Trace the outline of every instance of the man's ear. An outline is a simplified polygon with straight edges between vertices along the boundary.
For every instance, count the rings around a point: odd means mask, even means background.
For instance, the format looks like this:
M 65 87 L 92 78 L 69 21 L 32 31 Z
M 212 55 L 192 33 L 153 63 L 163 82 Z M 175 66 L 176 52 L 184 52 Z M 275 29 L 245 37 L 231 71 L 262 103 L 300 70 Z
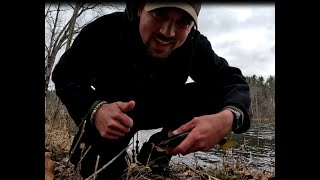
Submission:
M 197 29 L 196 26 L 195 22 L 193 20 L 192 22 L 192 26 L 191 24 L 190 32 Z
M 140 17 L 142 12 L 144 8 L 144 4 L 139 3 L 141 4 L 138 5 L 137 12 L 139 17 Z
M 141 1 L 145 1 L 143 0 L 126 0 L 126 12 L 129 20 L 131 21 L 136 18 L 137 15 L 140 16 L 143 9 L 144 9 L 144 5 L 145 3 Z

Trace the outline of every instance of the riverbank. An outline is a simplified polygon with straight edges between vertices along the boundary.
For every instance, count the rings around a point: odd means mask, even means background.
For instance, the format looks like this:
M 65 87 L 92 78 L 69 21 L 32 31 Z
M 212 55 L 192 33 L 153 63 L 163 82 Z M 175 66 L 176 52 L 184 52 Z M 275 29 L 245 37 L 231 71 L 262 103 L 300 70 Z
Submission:
M 240 137 L 235 136 L 231 137 L 236 140 L 240 144 L 243 149 L 243 154 L 236 149 L 232 150 L 225 156 L 215 149 L 208 153 L 198 152 L 190 154 L 186 156 L 176 156 L 172 158 L 171 165 L 172 170 L 168 177 L 165 177 L 153 174 L 148 167 L 128 160 L 128 170 L 123 178 L 132 180 L 137 179 L 203 179 L 215 179 L 234 180 L 238 179 L 265 180 L 270 180 L 274 178 L 275 174 L 273 170 L 270 171 L 262 170 L 260 166 L 260 158 L 266 158 L 261 156 L 267 153 L 268 158 L 273 158 L 269 166 L 274 167 L 274 147 L 269 145 L 274 143 L 274 130 L 272 125 L 264 124 L 260 126 L 253 125 L 250 131 Z M 45 124 L 46 158 L 46 173 L 49 177 L 45 180 L 54 180 L 58 179 L 69 180 L 73 180 L 77 177 L 76 168 L 71 165 L 68 161 L 68 154 L 72 140 L 76 131 L 74 124 L 56 121 L 47 120 Z M 135 137 L 139 136 L 139 146 L 148 139 L 150 135 L 159 130 L 142 131 Z M 129 147 L 127 153 L 131 152 L 131 148 L 135 147 L 135 145 Z M 247 155 L 252 155 L 251 159 L 247 159 Z M 265 130 L 270 128 L 270 132 Z M 262 163 L 261 166 L 267 165 Z
M 150 167 L 142 165 L 139 163 L 135 163 L 128 159 L 127 158 L 128 166 L 121 179 L 122 180 L 146 180 L 155 179 L 178 180 L 183 180 L 187 179 L 192 180 L 271 180 L 275 179 L 274 175 L 269 173 L 256 171 L 253 169 L 247 169 L 246 167 L 242 167 L 241 164 L 237 164 L 226 162 L 224 166 L 220 167 L 214 166 L 205 168 L 198 166 L 194 165 L 190 166 L 182 162 L 178 163 L 170 163 L 170 172 L 165 176 L 152 173 Z M 59 155 L 65 154 L 64 158 L 53 154 L 57 160 L 52 160 L 52 153 L 48 151 L 46 154 L 46 162 L 45 166 L 46 170 L 46 180 L 55 180 L 59 179 L 68 180 L 80 180 L 79 174 L 74 166 L 68 162 L 68 155 L 64 152 L 60 152 Z

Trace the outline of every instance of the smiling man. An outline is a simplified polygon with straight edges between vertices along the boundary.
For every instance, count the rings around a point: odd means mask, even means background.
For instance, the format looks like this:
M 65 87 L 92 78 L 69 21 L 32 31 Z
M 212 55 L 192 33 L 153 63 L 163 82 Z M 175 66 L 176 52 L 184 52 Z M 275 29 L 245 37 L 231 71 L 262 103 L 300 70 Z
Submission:
M 125 12 L 117 12 L 103 16 L 84 27 L 71 46 L 63 55 L 53 71 L 52 79 L 55 84 L 56 93 L 67 108 L 69 113 L 79 128 L 71 149 L 75 147 L 75 152 L 71 157 L 71 162 L 76 165 L 81 161 L 81 175 L 85 178 L 94 173 L 97 156 L 99 156 L 98 169 L 106 164 L 127 146 L 133 135 L 138 131 L 144 129 L 152 129 L 162 127 L 162 131 L 151 136 L 148 142 L 144 144 L 137 158 L 140 162 L 149 166 L 154 173 L 166 173 L 172 156 L 178 154 L 184 155 L 198 151 L 208 151 L 216 145 L 230 132 L 241 133 L 247 131 L 250 126 L 250 119 L 248 115 L 250 100 L 249 87 L 244 76 L 239 68 L 229 66 L 228 62 L 214 52 L 208 39 L 197 30 L 197 21 L 201 6 L 201 2 L 196 0 L 185 0 L 178 3 L 168 2 L 153 2 L 148 1 L 128 1 Z M 98 179 L 119 179 L 126 167 L 124 153 L 109 166 L 98 174 Z M 179 144 L 164 151 L 154 151 L 151 144 L 158 144 L 168 138 L 169 131 L 174 135 L 189 132 Z M 185 84 L 189 75 L 195 82 Z M 80 142 L 85 144 L 85 150 L 80 148 Z M 89 149 L 85 157 L 80 155 Z M 80 137 L 83 126 L 85 131 Z
M 150 4 L 150 3 L 143 7 L 140 7 L 138 11 L 138 15 L 140 18 L 139 32 L 140 30 L 142 40 L 146 47 L 146 50 L 149 55 L 157 58 L 164 59 L 168 57 L 171 53 L 171 52 L 179 47 L 184 43 L 192 29 L 194 25 L 194 21 L 192 17 L 185 11 L 179 8 L 173 8 L 177 5 L 171 3 L 172 8 L 169 8 L 166 6 L 170 6 L 170 3 L 166 4 Z

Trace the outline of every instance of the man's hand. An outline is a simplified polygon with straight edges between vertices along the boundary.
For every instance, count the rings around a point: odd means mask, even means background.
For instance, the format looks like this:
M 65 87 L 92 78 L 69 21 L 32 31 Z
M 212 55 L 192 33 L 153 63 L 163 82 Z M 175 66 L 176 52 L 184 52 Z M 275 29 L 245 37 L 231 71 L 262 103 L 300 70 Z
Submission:
M 173 132 L 174 135 L 186 132 L 191 131 L 185 139 L 176 147 L 167 151 L 167 153 L 173 155 L 180 154 L 184 155 L 188 154 L 192 152 L 201 151 L 207 151 L 214 147 L 214 145 L 218 144 L 232 129 L 233 118 L 233 114 L 228 110 L 224 110 L 216 114 L 202 116 L 193 118 L 192 120 L 185 124 L 181 126 Z
M 101 136 L 108 139 L 118 139 L 128 133 L 133 125 L 133 120 L 125 113 L 131 111 L 134 107 L 136 102 L 132 100 L 128 102 L 116 102 L 109 104 L 105 104 L 100 107 L 97 111 L 93 120 L 94 123 Z

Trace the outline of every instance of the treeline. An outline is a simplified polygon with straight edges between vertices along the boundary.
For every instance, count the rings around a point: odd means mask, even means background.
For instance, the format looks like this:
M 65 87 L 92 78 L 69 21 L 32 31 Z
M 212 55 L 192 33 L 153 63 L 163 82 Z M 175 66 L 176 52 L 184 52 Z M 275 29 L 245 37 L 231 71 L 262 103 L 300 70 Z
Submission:
M 247 82 L 248 82 L 250 87 L 251 103 L 251 111 L 252 119 L 255 120 L 270 121 L 274 121 L 275 117 L 275 76 L 270 76 L 265 80 L 262 76 L 258 77 L 254 75 L 250 77 L 246 76 Z

